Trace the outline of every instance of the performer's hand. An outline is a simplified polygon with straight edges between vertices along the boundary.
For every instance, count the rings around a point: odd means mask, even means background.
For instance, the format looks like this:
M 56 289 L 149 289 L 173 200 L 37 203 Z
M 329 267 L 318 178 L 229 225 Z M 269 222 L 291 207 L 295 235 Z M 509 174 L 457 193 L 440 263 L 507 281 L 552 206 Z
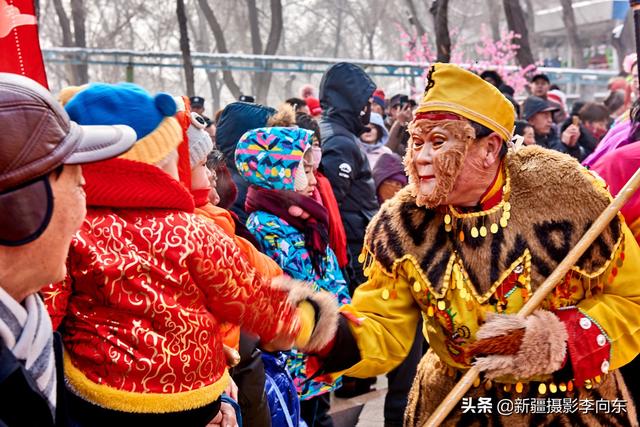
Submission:
M 469 359 L 475 358 L 475 364 L 481 371 L 485 371 L 487 378 L 493 378 L 509 375 L 524 379 L 543 374 L 550 374 L 560 369 L 564 362 L 566 355 L 568 334 L 562 322 L 552 312 L 539 310 L 531 315 L 524 318 L 516 315 L 507 315 L 489 314 L 486 322 L 478 331 L 476 335 L 477 341 L 469 345 L 465 350 Z
M 214 419 L 210 421 L 207 427 L 238 427 L 238 425 L 234 408 L 228 403 L 222 402 L 218 413 Z
M 576 144 L 580 136 L 580 130 L 579 126 L 572 124 L 565 129 L 562 133 L 561 138 L 562 142 L 569 147 L 574 147 Z

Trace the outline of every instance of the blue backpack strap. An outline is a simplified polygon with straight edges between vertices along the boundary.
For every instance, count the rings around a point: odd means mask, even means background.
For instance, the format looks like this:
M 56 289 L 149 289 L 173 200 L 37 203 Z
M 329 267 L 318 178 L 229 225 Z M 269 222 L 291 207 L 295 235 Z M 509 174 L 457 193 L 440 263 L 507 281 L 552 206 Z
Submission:
M 229 404 L 232 406 L 235 412 L 236 418 L 237 423 L 238 427 L 242 427 L 242 418 L 240 405 L 232 398 L 225 393 L 224 392 L 221 396 L 221 402 Z
M 279 402 L 281 406 L 287 422 L 288 427 L 294 427 L 294 426 L 289 410 L 288 406 L 282 394 L 277 385 L 273 379 L 270 375 L 265 375 L 266 378 L 269 382 L 273 388 L 275 392 Z

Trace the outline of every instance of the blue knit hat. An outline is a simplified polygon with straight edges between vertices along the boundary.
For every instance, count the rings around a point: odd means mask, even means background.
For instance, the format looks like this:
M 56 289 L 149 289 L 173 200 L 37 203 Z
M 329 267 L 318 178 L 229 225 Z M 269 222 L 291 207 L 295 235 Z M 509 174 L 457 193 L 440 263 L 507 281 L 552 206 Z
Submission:
M 182 142 L 182 130 L 177 120 L 173 117 L 177 110 L 176 102 L 171 95 L 164 93 L 159 93 L 153 96 L 140 86 L 130 83 L 107 84 L 103 83 L 92 83 L 75 94 L 65 106 L 66 111 L 73 120 L 82 125 L 107 125 L 122 124 L 130 126 L 135 130 L 138 137 L 138 141 L 131 150 L 121 157 L 153 164 L 165 157 Z
M 132 83 L 107 84 L 103 83 L 93 83 L 79 92 L 66 104 L 65 108 L 71 119 L 83 125 L 103 125 L 124 124 L 133 128 L 140 140 L 157 128 L 165 117 L 173 116 L 176 112 L 176 104 L 171 95 L 164 93 L 158 93 L 154 98 L 143 88 Z

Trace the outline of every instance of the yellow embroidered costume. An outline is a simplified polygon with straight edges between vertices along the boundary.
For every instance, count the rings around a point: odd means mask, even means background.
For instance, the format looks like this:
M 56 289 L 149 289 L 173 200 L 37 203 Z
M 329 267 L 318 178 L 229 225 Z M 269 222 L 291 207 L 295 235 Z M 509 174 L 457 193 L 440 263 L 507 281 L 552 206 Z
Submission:
M 640 351 L 640 249 L 621 216 L 617 217 L 563 279 L 536 314 L 519 321 L 513 316 L 557 266 L 612 199 L 602 182 L 568 156 L 535 146 L 509 150 L 499 161 L 496 176 L 475 207 L 466 209 L 441 203 L 429 209 L 420 201 L 419 178 L 413 166 L 414 146 L 436 123 L 471 120 L 486 127 L 508 142 L 514 118 L 510 104 L 497 90 L 476 76 L 451 64 L 435 64 L 431 70 L 427 91 L 412 126 L 412 136 L 405 161 L 411 184 L 384 205 L 368 227 L 362 259 L 368 280 L 356 290 L 352 304 L 341 308 L 343 314 L 333 347 L 322 352 L 325 371 L 357 377 L 368 377 L 390 371 L 402 361 L 410 348 L 417 322 L 422 322 L 424 333 L 431 347 L 419 366 L 404 424 L 421 426 L 470 365 L 475 362 L 485 373 L 467 397 L 492 397 L 494 406 L 500 398 L 559 398 L 627 400 L 627 413 L 521 413 L 501 420 L 497 413 L 479 414 L 454 410 L 447 420 L 448 425 L 468 425 L 480 421 L 492 426 L 507 421 L 517 426 L 555 421 L 563 425 L 627 425 L 636 414 L 617 369 L 632 360 Z M 507 343 L 468 351 L 481 338 L 483 343 Z M 455 159 L 462 169 L 466 153 L 463 148 Z M 502 347 L 515 344 L 514 352 Z

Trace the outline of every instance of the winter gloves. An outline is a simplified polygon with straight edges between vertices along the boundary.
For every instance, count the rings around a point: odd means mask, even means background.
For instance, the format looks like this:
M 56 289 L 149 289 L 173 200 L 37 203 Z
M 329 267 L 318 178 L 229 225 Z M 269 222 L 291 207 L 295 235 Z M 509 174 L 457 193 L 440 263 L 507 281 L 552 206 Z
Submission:
M 475 365 L 491 379 L 509 375 L 518 378 L 530 378 L 537 375 L 551 374 L 561 369 L 566 359 L 568 334 L 564 325 L 555 314 L 544 310 L 539 310 L 531 315 L 524 317 L 513 315 L 490 314 L 485 324 L 481 326 L 476 335 L 477 341 L 466 349 L 469 359 L 475 358 Z
M 331 294 L 323 291 L 315 292 L 311 284 L 290 278 L 286 276 L 282 276 L 273 280 L 272 284 L 288 291 L 288 301 L 292 306 L 297 307 L 299 325 L 295 339 L 295 346 L 304 351 L 310 353 L 318 351 L 326 346 L 336 334 L 338 323 L 338 305 L 335 297 Z

